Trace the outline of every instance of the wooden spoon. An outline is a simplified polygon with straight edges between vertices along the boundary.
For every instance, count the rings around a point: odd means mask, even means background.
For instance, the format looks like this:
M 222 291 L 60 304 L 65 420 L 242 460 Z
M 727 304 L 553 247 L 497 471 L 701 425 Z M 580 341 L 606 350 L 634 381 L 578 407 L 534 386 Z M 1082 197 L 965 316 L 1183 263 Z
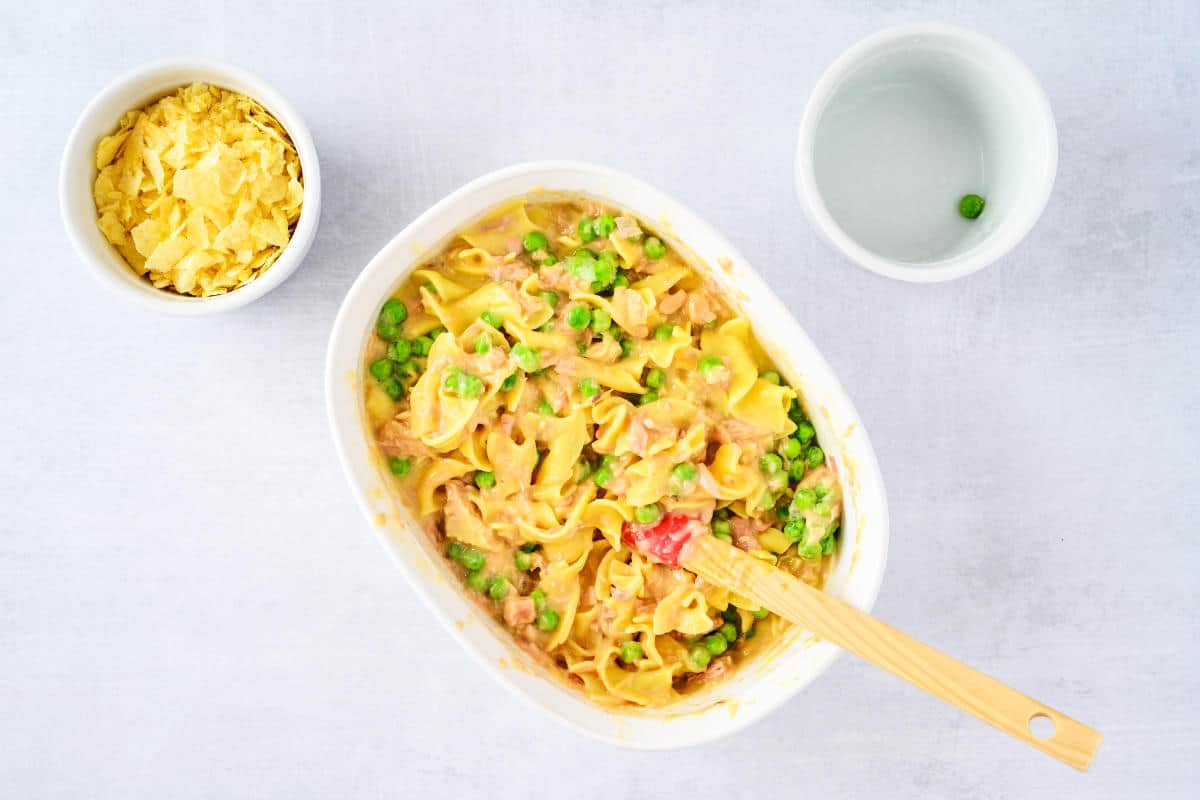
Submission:
M 734 592 L 825 639 L 1065 763 L 1082 771 L 1088 768 L 1103 738 L 1101 733 L 912 638 L 835 597 L 814 588 L 782 570 L 708 534 L 707 527 L 690 517 L 674 514 L 647 528 L 627 525 L 623 538 L 636 548 L 669 565 L 684 567 L 710 582 Z M 1052 723 L 1053 731 L 1044 737 L 1035 736 L 1030 726 L 1045 719 Z

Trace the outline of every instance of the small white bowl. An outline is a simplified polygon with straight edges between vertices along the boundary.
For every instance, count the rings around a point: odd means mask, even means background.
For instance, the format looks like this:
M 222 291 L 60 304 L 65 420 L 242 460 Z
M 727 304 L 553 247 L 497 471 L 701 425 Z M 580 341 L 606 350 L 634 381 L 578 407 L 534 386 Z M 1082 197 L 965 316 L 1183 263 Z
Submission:
M 329 419 L 340 461 L 362 512 L 392 558 L 431 612 L 476 660 L 509 689 L 556 720 L 603 741 L 644 749 L 666 749 L 698 744 L 733 733 L 783 704 L 828 668 L 841 650 L 796 630 L 729 678 L 666 709 L 613 711 L 587 701 L 582 692 L 563 685 L 514 644 L 513 638 L 467 597 L 461 583 L 411 513 L 391 495 L 385 467 L 372 444 L 362 396 L 363 355 L 382 301 L 416 268 L 437 252 L 451 237 L 505 200 L 524 195 L 571 192 L 627 209 L 658 227 L 667 240 L 692 252 L 750 321 L 763 347 L 789 381 L 801 389 L 826 452 L 837 466 L 846 501 L 843 539 L 825 590 L 867 611 L 878 594 L 887 556 L 888 514 L 882 479 L 864 426 L 831 369 L 793 317 L 728 241 L 683 205 L 655 189 L 622 173 L 578 162 L 541 162 L 514 166 L 488 174 L 455 191 L 412 222 L 369 262 L 348 292 L 335 321 L 327 353 L 326 396 Z
M 60 209 L 68 235 L 80 258 L 96 278 L 117 293 L 145 307 L 170 314 L 189 316 L 211 314 L 244 306 L 279 286 L 297 269 L 311 245 L 317 229 L 320 213 L 321 187 L 317 154 L 309 130 L 296 110 L 265 81 L 242 70 L 206 61 L 170 61 L 148 64 L 112 82 L 91 101 L 80 116 L 68 138 L 60 169 Z M 96 146 L 101 138 L 113 132 L 124 112 L 147 105 L 165 94 L 193 82 L 202 82 L 239 92 L 257 101 L 281 123 L 295 145 L 301 164 L 304 192 L 301 214 L 289 243 L 274 264 L 253 281 L 228 293 L 204 298 L 186 296 L 158 289 L 135 273 L 99 231 L 93 193 Z
M 1057 133 L 1049 101 L 1032 73 L 1010 50 L 976 32 L 939 23 L 896 26 L 866 37 L 837 58 L 817 82 L 801 121 L 795 168 L 796 188 L 804 211 L 819 233 L 836 249 L 860 266 L 885 276 L 913 282 L 941 282 L 974 272 L 1003 256 L 1024 238 L 1041 214 L 1052 190 L 1057 164 Z M 973 221 L 960 216 L 957 203 L 964 194 L 981 194 L 987 203 L 982 214 Z

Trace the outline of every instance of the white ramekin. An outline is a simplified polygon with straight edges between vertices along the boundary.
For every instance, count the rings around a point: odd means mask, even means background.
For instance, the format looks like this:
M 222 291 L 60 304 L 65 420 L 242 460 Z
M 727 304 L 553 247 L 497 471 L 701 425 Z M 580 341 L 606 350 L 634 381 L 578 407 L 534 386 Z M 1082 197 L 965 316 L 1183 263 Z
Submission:
M 313 242 L 320 215 L 321 187 L 317 153 L 307 126 L 292 106 L 266 82 L 243 70 L 207 61 L 166 61 L 148 64 L 113 81 L 87 105 L 69 135 L 60 170 L 60 208 L 66 230 L 79 257 L 95 277 L 118 294 L 145 307 L 169 314 L 191 316 L 211 314 L 247 305 L 281 284 L 296 270 Z M 191 297 L 157 289 L 134 272 L 97 229 L 93 187 L 96 174 L 95 148 L 101 138 L 113 132 L 121 116 L 130 109 L 140 108 L 173 90 L 193 82 L 204 82 L 244 94 L 256 100 L 280 122 L 294 143 L 300 159 L 304 186 L 304 197 L 300 218 L 285 250 L 271 267 L 250 283 L 228 293 L 205 298 Z
M 863 39 L 839 56 L 819 79 L 806 106 L 800 126 L 795 165 L 796 190 L 804 212 L 821 236 L 837 251 L 864 268 L 889 277 L 914 282 L 939 282 L 970 274 L 999 259 L 1019 243 L 1037 222 L 1051 194 L 1057 166 L 1057 132 L 1049 101 L 1033 73 L 1009 49 L 975 31 L 938 23 L 917 23 L 885 29 Z M 997 186 L 974 230 L 957 248 L 932 261 L 910 262 L 874 252 L 847 234 L 830 213 L 819 188 L 813 149 L 822 117 L 847 81 L 885 86 L 907 67 L 922 65 L 931 79 L 952 84 L 959 99 L 976 112 L 990 149 L 996 150 L 988 179 Z M 948 205 L 947 213 L 954 214 L 955 205 Z
M 560 683 L 513 645 L 512 637 L 465 597 L 463 588 L 410 513 L 389 495 L 384 469 L 372 446 L 361 391 L 363 352 L 382 302 L 399 283 L 457 232 L 505 199 L 537 192 L 574 192 L 630 210 L 661 229 L 668 240 L 692 250 L 745 313 L 766 350 L 789 380 L 801 388 L 823 444 L 838 467 L 847 502 L 844 538 L 827 589 L 861 609 L 869 609 L 877 596 L 886 561 L 888 517 L 883 484 L 866 431 L 835 376 L 806 334 L 757 274 L 721 235 L 681 204 L 653 188 L 620 172 L 576 162 L 543 162 L 513 166 L 488 174 L 457 190 L 416 219 L 373 258 L 350 288 L 334 323 L 327 356 L 326 393 L 329 418 L 341 463 L 362 511 L 390 555 L 432 612 L 473 657 L 504 685 L 560 722 L 604 741 L 637 748 L 664 749 L 697 744 L 729 734 L 766 715 L 804 687 L 832 663 L 839 650 L 798 631 L 772 651 L 744 666 L 733 678 L 666 710 L 631 712 L 606 710 L 587 701 L 581 692 Z

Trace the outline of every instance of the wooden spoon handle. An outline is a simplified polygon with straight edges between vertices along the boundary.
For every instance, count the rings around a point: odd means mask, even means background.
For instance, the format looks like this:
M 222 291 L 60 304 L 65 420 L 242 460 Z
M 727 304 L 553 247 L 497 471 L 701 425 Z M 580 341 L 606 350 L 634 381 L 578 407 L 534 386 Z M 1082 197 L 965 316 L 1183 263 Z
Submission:
M 787 573 L 712 536 L 696 536 L 684 549 L 679 563 L 712 583 L 724 586 L 829 641 L 1077 769 L 1086 770 L 1102 742 L 1103 734 L 924 644 L 836 598 L 806 584 Z M 1046 716 L 1053 724 L 1053 732 L 1045 738 L 1035 737 L 1029 728 L 1033 719 Z

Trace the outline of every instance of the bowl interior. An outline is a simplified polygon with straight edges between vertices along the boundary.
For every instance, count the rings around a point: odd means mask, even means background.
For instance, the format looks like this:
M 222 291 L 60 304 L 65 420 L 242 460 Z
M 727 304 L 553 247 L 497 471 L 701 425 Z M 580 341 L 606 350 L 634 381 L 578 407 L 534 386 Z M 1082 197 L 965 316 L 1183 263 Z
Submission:
M 458 582 L 405 507 L 393 499 L 371 443 L 360 389 L 363 351 L 381 300 L 448 237 L 505 199 L 548 191 L 578 193 L 631 210 L 660 229 L 674 244 L 691 250 L 747 315 L 765 349 L 791 381 L 802 388 L 822 440 L 831 444 L 847 499 L 844 543 L 826 588 L 861 608 L 869 608 L 877 592 L 886 556 L 887 516 L 881 479 L 864 428 L 827 365 L 788 312 L 727 242 L 685 208 L 659 192 L 622 174 L 587 165 L 554 162 L 514 167 L 483 177 L 444 199 L 390 242 L 370 263 L 351 288 L 335 322 L 327 361 L 327 401 L 334 436 L 342 462 L 364 514 L 378 527 L 383 544 L 435 614 L 483 666 L 513 690 L 560 721 L 605 741 L 646 748 L 678 747 L 719 737 L 758 719 L 816 677 L 836 657 L 836 649 L 796 631 L 771 652 L 745 665 L 734 677 L 665 710 L 618 712 L 602 709 L 559 682 L 512 643 L 512 638 L 465 597 Z
M 83 112 L 67 144 L 60 175 L 60 202 L 64 223 L 79 255 L 103 283 L 144 305 L 180 314 L 208 313 L 245 304 L 282 282 L 298 265 L 310 246 L 319 218 L 320 182 L 315 150 L 306 126 L 287 102 L 265 83 L 241 70 L 204 63 L 181 62 L 148 65 L 116 81 L 96 96 Z M 244 94 L 258 101 L 283 125 L 298 150 L 304 182 L 304 204 L 291 240 L 277 261 L 256 279 L 226 294 L 205 298 L 192 297 L 158 289 L 133 272 L 116 250 L 110 246 L 96 224 L 96 208 L 91 191 L 96 177 L 95 150 L 100 139 L 114 131 L 124 112 L 147 105 L 185 85 L 201 81 Z
M 979 267 L 1019 240 L 1040 214 L 1053 180 L 1056 158 L 1056 135 L 1044 94 L 1024 65 L 1000 45 L 975 33 L 941 26 L 913 27 L 877 34 L 849 51 L 831 67 L 806 114 L 813 117 L 809 157 L 820 221 L 850 245 L 877 260 L 932 277 L 938 269 L 975 257 Z M 959 200 L 967 193 L 985 197 L 986 208 L 976 220 L 965 219 L 958 211 Z

